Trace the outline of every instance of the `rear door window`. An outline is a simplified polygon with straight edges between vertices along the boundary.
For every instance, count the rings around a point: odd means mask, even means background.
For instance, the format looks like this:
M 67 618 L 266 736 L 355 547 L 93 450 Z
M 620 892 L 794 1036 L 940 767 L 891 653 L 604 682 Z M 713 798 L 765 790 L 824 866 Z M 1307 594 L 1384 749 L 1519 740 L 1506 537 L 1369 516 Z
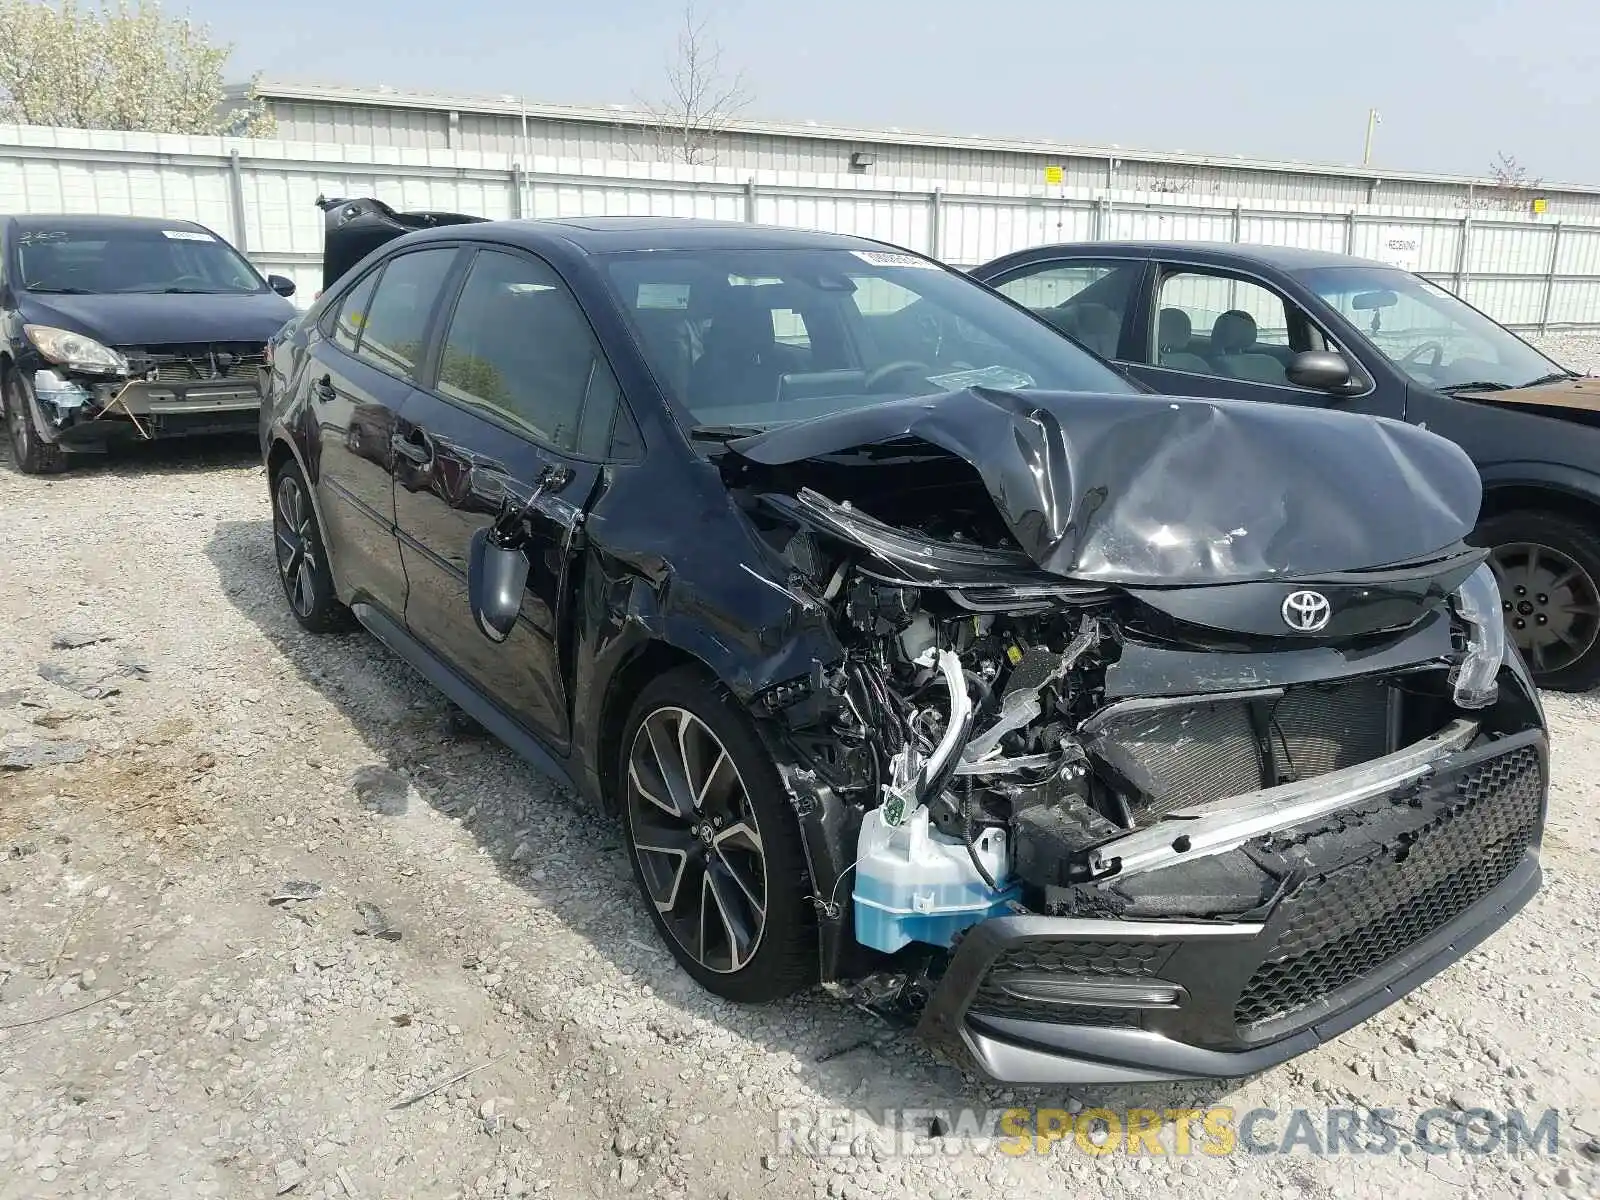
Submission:
M 334 316 L 330 335 L 335 344 L 350 354 L 355 354 L 361 331 L 365 324 L 372 297 L 381 272 L 381 267 L 370 272 L 349 290 L 339 302 Z
M 1174 269 L 1164 272 L 1158 289 L 1156 319 L 1151 329 L 1150 345 L 1143 347 L 1140 361 L 1170 369 L 1287 386 L 1286 369 L 1291 355 L 1291 309 L 1282 296 L 1255 281 L 1228 273 Z
M 357 356 L 390 374 L 406 377 L 413 375 L 422 356 L 428 324 L 455 259 L 457 250 L 452 247 L 407 252 L 388 260 L 367 307 L 356 349 Z
M 1033 263 L 1009 273 L 996 289 L 1106 358 L 1117 358 L 1135 289 L 1145 267 L 1143 260 L 1054 260 Z

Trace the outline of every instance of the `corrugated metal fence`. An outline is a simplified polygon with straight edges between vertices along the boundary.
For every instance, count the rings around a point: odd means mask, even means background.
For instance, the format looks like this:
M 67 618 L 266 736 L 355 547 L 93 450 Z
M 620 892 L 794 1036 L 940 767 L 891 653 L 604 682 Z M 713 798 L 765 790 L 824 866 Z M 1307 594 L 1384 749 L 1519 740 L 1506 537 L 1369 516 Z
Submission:
M 741 173 L 713 167 L 543 159 L 520 165 L 505 155 L 0 126 L 0 211 L 129 213 L 196 220 L 234 240 L 262 269 L 296 277 L 303 303 L 320 287 L 321 216 L 317 196 L 375 196 L 394 206 L 464 212 L 495 218 L 616 214 L 708 217 L 854 233 L 921 250 L 956 265 L 970 266 L 1009 251 L 1047 242 L 1107 239 L 1196 239 L 1295 245 L 1397 261 L 1444 284 L 1507 325 L 1521 329 L 1600 327 L 1600 227 L 1491 213 L 1366 206 L 1344 209 L 1260 201 L 1046 186 L 1009 188 L 928 180 L 780 172 Z

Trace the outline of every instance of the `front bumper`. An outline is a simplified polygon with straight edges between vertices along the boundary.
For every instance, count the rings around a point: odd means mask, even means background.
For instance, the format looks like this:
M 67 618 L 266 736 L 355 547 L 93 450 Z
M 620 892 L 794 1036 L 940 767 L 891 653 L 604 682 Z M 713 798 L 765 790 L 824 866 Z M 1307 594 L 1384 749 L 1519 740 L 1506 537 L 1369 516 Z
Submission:
M 1395 786 L 1299 824 L 1258 836 L 1227 852 L 1280 872 L 1283 882 L 1269 903 L 1231 920 L 1182 921 L 1023 916 L 984 921 L 963 937 L 923 1012 L 918 1034 L 1000 1082 L 1018 1084 L 1117 1083 L 1249 1075 L 1307 1051 L 1376 1013 L 1462 956 L 1512 917 L 1541 885 L 1538 855 L 1547 795 L 1547 742 L 1541 729 L 1472 745 Z M 1162 994 L 1159 1008 L 1060 1000 L 1063 993 L 1090 994 L 1107 984 L 1133 998 L 1143 989 Z M 1181 859 L 1163 872 L 1185 872 Z M 1182 822 L 1166 822 L 1178 839 Z
M 254 377 L 188 383 L 139 380 L 81 382 L 57 379 L 57 387 L 35 385 L 32 416 L 40 438 L 68 450 L 96 449 L 117 441 L 158 439 L 182 436 L 244 432 L 257 428 L 262 400 L 260 386 Z

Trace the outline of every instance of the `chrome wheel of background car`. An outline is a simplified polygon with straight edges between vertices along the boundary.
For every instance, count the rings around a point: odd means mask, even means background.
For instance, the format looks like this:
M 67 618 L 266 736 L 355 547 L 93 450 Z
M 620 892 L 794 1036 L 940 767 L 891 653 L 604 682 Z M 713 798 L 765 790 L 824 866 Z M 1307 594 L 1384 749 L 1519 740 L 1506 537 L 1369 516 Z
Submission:
M 1568 555 L 1540 543 L 1507 543 L 1493 548 L 1489 562 L 1498 580 L 1507 631 L 1535 673 L 1557 672 L 1575 663 L 1593 648 L 1600 633 L 1600 589 L 1588 572 Z
M 292 473 L 286 472 L 280 477 L 275 495 L 274 531 L 278 566 L 286 595 L 296 614 L 302 618 L 309 617 L 315 606 L 315 545 L 312 508 L 298 480 Z
M 766 923 L 767 870 L 761 835 L 743 779 L 720 740 L 697 716 L 680 707 L 661 707 L 650 713 L 639 726 L 629 753 L 625 804 L 637 861 L 648 894 L 670 934 L 694 960 L 709 971 L 725 974 L 740 971 L 758 950 Z

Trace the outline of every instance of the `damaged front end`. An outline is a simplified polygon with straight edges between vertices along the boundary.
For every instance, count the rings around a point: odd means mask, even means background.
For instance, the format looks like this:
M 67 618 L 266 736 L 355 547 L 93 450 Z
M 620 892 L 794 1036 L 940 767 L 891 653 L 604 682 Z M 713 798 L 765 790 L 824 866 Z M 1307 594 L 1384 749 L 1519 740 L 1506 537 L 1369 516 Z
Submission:
M 801 815 L 823 936 L 824 975 L 857 999 L 919 1016 L 919 1032 L 1001 1081 L 1051 1083 L 1244 1075 L 1300 1052 L 1375 1012 L 1486 937 L 1536 891 L 1548 765 L 1542 713 L 1521 661 L 1507 649 L 1493 576 L 1462 539 L 1476 512 L 1476 475 L 1415 430 L 1343 428 L 1385 446 L 1386 462 L 1355 444 L 1369 493 L 1396 505 L 1394 521 L 1372 534 L 1337 513 L 1316 533 L 1313 506 L 1232 491 L 1240 463 L 1278 436 L 1270 408 L 1121 398 L 1099 429 L 1124 442 L 1147 440 L 1174 459 L 1173 430 L 1212 439 L 1207 472 L 1084 482 L 1111 469 L 1095 456 L 1096 405 L 1076 396 L 1072 423 L 1044 396 L 975 392 L 923 400 L 865 432 L 856 414 L 734 442 L 719 458 L 731 492 L 788 568 L 787 588 L 831 612 L 840 658 L 756 698 L 756 713 Z M 1340 458 L 1324 441 L 1275 468 L 1320 500 L 1313 456 Z
M 153 439 L 174 434 L 234 433 L 255 427 L 261 403 L 260 372 L 266 362 L 264 342 L 199 343 L 112 348 L 68 330 L 25 325 L 24 330 L 40 361 L 27 375 L 29 386 L 21 401 L 29 406 L 25 414 L 41 442 L 76 451 L 101 449 L 111 441 Z

